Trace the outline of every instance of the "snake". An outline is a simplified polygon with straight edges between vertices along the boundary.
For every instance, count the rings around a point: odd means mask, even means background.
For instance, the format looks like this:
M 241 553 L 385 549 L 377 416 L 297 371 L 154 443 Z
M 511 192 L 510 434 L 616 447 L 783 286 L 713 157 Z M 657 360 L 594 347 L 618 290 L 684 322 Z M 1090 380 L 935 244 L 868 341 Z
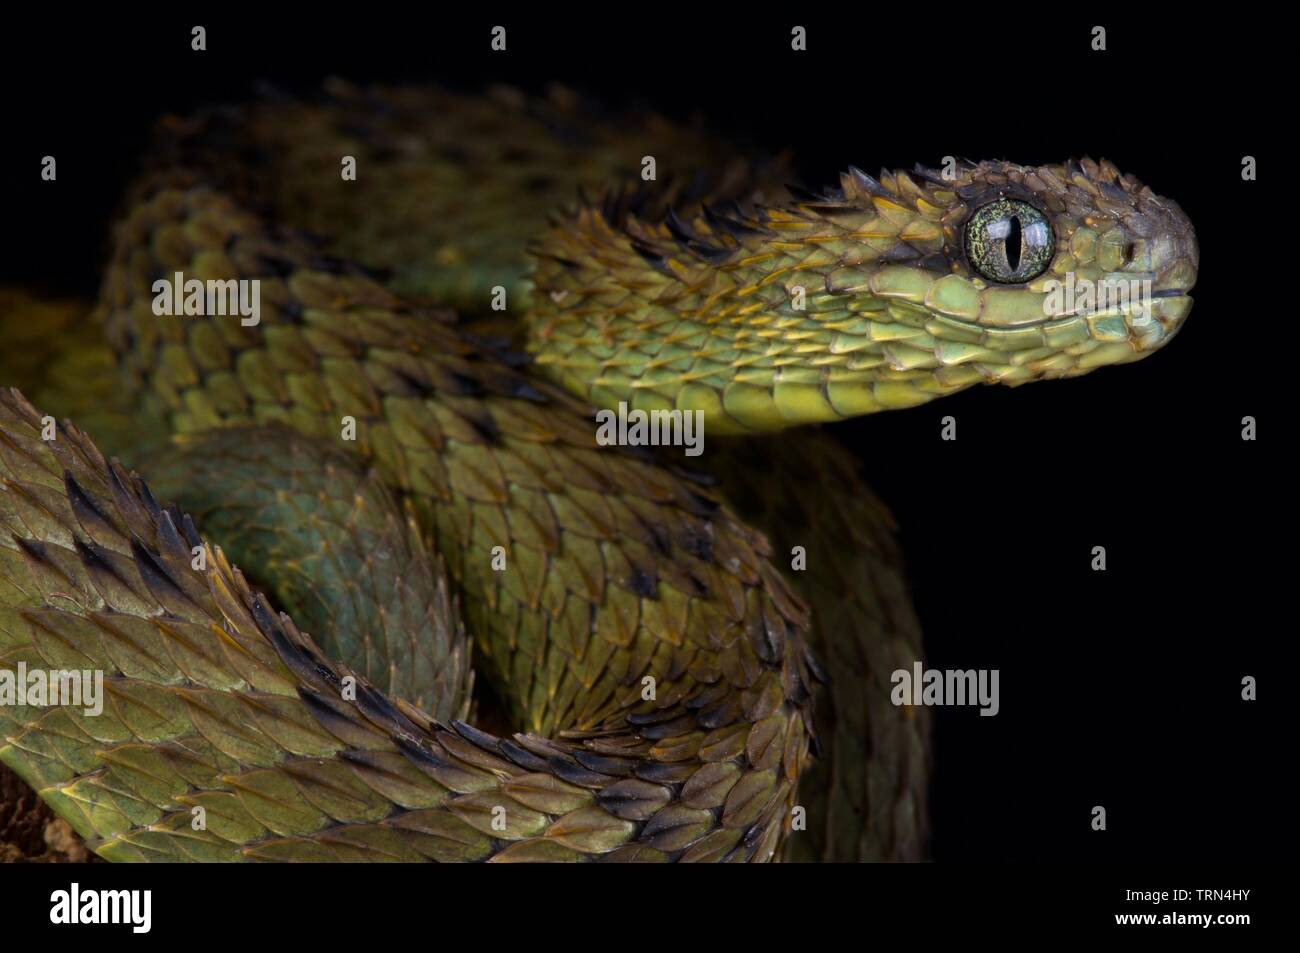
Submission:
M 1147 357 L 1172 340 L 1189 313 L 1200 253 L 1182 209 L 1104 159 L 1041 165 L 959 160 L 871 175 L 854 166 L 821 192 L 789 185 L 785 156 L 746 156 L 708 128 L 644 113 L 608 114 L 570 90 L 456 92 L 423 86 L 358 86 L 334 80 L 313 97 L 277 95 L 163 120 L 113 229 L 98 300 L 91 306 L 4 292 L 0 408 L 0 670 L 102 672 L 102 710 L 11 699 L 0 705 L 0 760 L 100 857 L 112 861 L 622 861 L 917 860 L 927 857 L 931 726 L 924 708 L 890 701 L 891 674 L 923 656 L 890 511 L 868 489 L 834 421 L 917 405 L 976 386 L 1068 378 Z M 706 451 L 601 442 L 599 411 L 699 414 Z M 257 281 L 261 315 L 157 312 L 155 284 L 178 274 L 204 282 Z M 1085 301 L 1060 293 L 1119 281 L 1146 293 Z

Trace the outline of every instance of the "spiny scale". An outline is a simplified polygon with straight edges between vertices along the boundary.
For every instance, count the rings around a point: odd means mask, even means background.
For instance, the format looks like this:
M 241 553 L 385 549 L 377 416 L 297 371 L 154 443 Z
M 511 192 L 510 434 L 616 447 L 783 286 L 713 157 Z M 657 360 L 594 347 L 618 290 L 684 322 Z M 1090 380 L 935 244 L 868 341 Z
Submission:
M 142 197 L 121 227 L 103 308 L 151 409 L 182 434 L 231 425 L 286 423 L 317 439 L 336 440 L 345 413 L 359 420 L 357 450 L 390 486 L 413 501 L 458 580 L 488 675 L 507 687 L 518 718 L 541 732 L 568 729 L 563 740 L 490 740 L 467 729 L 439 729 L 371 692 L 360 693 L 364 719 L 337 697 L 340 670 L 219 571 L 210 579 L 150 550 L 166 522 L 139 487 L 120 501 L 107 491 L 113 471 L 90 469 L 77 482 L 117 531 L 114 569 L 137 600 L 154 596 L 148 611 L 113 612 L 75 541 L 83 534 L 68 501 L 47 494 L 42 506 L 55 516 L 33 530 L 15 504 L 36 473 L 74 469 L 62 445 L 37 440 L 33 412 L 13 404 L 5 428 L 4 526 L 10 535 L 5 575 L 18 584 L 14 624 L 6 628 L 6 654 L 48 664 L 42 632 L 57 626 L 102 645 L 104 631 L 155 645 L 154 661 L 124 671 L 113 647 L 92 661 L 165 715 L 165 726 L 134 724 L 133 707 L 114 725 L 109 753 L 69 719 L 56 736 L 38 712 L 8 709 L 4 758 L 107 856 L 171 855 L 181 847 L 225 856 L 318 856 L 364 849 L 447 852 L 406 842 L 404 823 L 387 819 L 395 805 L 420 811 L 411 842 L 423 844 L 431 826 L 465 849 L 456 856 L 768 859 L 776 848 L 806 756 L 811 679 L 805 656 L 806 612 L 766 559 L 766 543 L 711 497 L 710 491 L 628 454 L 599 447 L 580 405 L 482 356 L 438 318 L 412 312 L 364 275 L 313 268 L 314 249 L 272 233 L 228 196 L 174 174 Z M 199 275 L 219 261 L 227 277 L 261 277 L 264 323 L 256 331 L 218 318 L 180 321 L 154 318 L 149 302 L 153 276 L 175 270 Z M 204 657 L 201 664 L 167 665 L 176 644 L 205 646 L 216 628 L 238 625 L 238 642 L 271 674 Z M 150 792 L 131 788 L 112 759 L 120 746 L 171 780 Z M 195 798 L 234 819 L 197 840 L 189 833 L 189 807 Z M 80 607 L 40 607 L 41 582 L 56 577 L 82 594 Z M 376 759 L 402 783 L 401 795 L 371 778 Z M 179 749 L 207 752 L 206 761 L 165 770 Z M 493 545 L 504 545 L 514 569 L 491 570 Z M 656 701 L 642 701 L 644 676 L 657 678 Z M 506 832 L 492 828 L 493 807 L 506 806 Z M 317 791 L 318 785 L 351 793 L 341 804 Z M 95 455 L 75 433 L 67 439 L 78 455 Z M 265 258 L 291 265 L 266 275 Z
M 1102 365 L 1138 359 L 1168 341 L 1187 313 L 1196 273 L 1195 236 L 1179 209 L 1109 163 L 1086 159 L 1061 166 L 1025 167 L 1006 162 L 962 163 L 949 179 L 924 167 L 912 174 L 882 170 L 878 180 L 854 167 L 841 176 L 841 188 L 821 194 L 789 186 L 793 200 L 776 207 L 757 205 L 752 211 L 705 209 L 693 217 L 621 215 L 614 219 L 584 205 L 551 226 L 538 243 L 528 347 L 551 377 L 602 407 L 625 401 L 642 410 L 701 410 L 714 432 L 766 431 L 916 405 L 985 381 L 1012 384 L 1085 373 Z M 1002 192 L 1035 196 L 1051 216 L 1058 251 L 1050 269 L 1023 286 L 994 286 L 971 271 L 961 251 L 961 230 L 975 202 Z M 1170 295 L 1153 301 L 1154 321 L 1137 324 L 1108 309 L 1088 318 L 1054 310 L 1051 286 L 1068 275 L 1089 283 L 1113 276 L 1147 279 Z
M 714 450 L 706 460 L 722 489 L 782 546 L 806 545 L 811 567 L 799 581 L 815 619 L 774 564 L 766 537 L 737 517 L 714 487 L 637 452 L 596 446 L 590 410 L 419 300 L 483 308 L 494 285 L 506 287 L 515 312 L 531 299 L 530 339 L 543 371 L 594 402 L 705 408 L 710 431 L 764 429 L 913 404 L 975 382 L 1065 375 L 1144 353 L 1110 326 L 1022 327 L 1039 289 L 993 290 L 974 280 L 950 251 L 968 203 L 990 187 L 1031 190 L 1056 216 L 1064 251 L 1053 266 L 1091 275 L 1117 266 L 1123 228 L 1173 222 L 1179 259 L 1159 276 L 1191 287 L 1195 243 L 1176 209 L 1104 162 L 1027 169 L 1006 163 L 962 164 L 953 183 L 935 173 L 845 173 L 838 191 L 785 200 L 779 164 L 756 177 L 709 136 L 654 120 L 575 127 L 584 112 L 563 92 L 543 103 L 500 91 L 479 100 L 430 90 L 337 88 L 317 103 L 271 102 L 162 123 L 160 143 L 119 227 L 98 310 L 126 377 L 117 380 L 104 348 L 52 332 L 40 361 L 13 369 L 146 468 L 167 433 L 189 435 L 231 465 L 251 495 L 222 505 L 220 479 L 184 481 L 185 462 L 153 470 L 282 585 L 309 557 L 238 533 L 239 512 L 278 530 L 308 512 L 350 584 L 335 580 L 340 629 L 319 633 L 339 662 L 272 609 L 214 549 L 204 570 L 190 564 L 198 531 L 70 427 L 41 442 L 38 413 L 13 394 L 0 402 L 0 660 L 108 672 L 111 704 L 93 723 L 74 710 L 0 708 L 1 760 L 15 768 L 106 857 L 228 859 L 768 860 L 777 851 L 803 778 L 811 830 L 795 839 L 795 855 L 850 859 L 923 855 L 928 726 L 922 714 L 888 705 L 887 673 L 919 657 L 919 636 L 899 572 L 891 524 L 843 452 L 815 433 Z M 153 316 L 151 282 L 177 271 L 202 278 L 261 280 L 262 323 Z M 426 534 L 454 580 L 483 677 L 494 682 L 527 733 L 503 739 L 446 717 L 463 709 L 466 658 L 436 557 L 424 552 Z M 818 707 L 824 768 L 810 777 L 813 638 L 833 683 Z M 643 155 L 657 155 L 668 188 L 597 189 L 637 169 Z M 367 559 L 381 550 L 428 584 L 394 589 Z M 1161 329 L 1176 328 L 1189 299 L 1162 298 Z M 537 295 L 529 292 L 522 249 L 534 238 Z M 341 185 L 338 157 L 357 156 L 363 174 Z M 786 307 L 799 280 L 809 295 L 805 313 Z M 591 195 L 543 224 L 585 182 Z M 357 421 L 357 442 L 339 440 L 344 416 Z M 437 719 L 384 690 L 410 691 Z M 690 171 L 701 164 L 723 171 L 702 184 Z M 208 829 L 194 831 L 192 808 L 202 806 Z M 360 667 L 355 699 L 339 688 Z M 36 325 L 67 326 L 54 311 Z
M 105 462 L 88 438 L 67 424 L 53 441 L 41 441 L 41 415 L 14 392 L 0 395 L 0 522 L 7 545 L 0 546 L 1 656 L 8 667 L 97 669 L 108 673 L 106 709 L 95 719 L 74 708 L 4 707 L 4 759 L 105 857 L 121 860 L 321 859 L 558 860 L 596 854 L 609 859 L 765 859 L 772 854 L 804 755 L 804 712 L 787 698 L 782 683 L 805 695 L 787 654 L 798 649 L 797 629 L 786 633 L 786 651 L 773 656 L 771 620 L 737 626 L 730 650 L 689 654 L 740 680 L 731 697 L 664 672 L 659 703 L 632 703 L 593 730 L 552 742 L 527 734 L 499 740 L 463 725 L 443 726 L 400 700 L 387 698 L 344 665 L 330 660 L 285 616 L 278 616 L 218 551 L 205 546 L 207 569 L 192 569 L 191 546 L 204 545 L 179 511 L 162 509 L 140 480 Z M 339 691 L 349 674 L 360 680 L 355 702 Z M 204 808 L 206 830 L 193 829 L 194 808 Z

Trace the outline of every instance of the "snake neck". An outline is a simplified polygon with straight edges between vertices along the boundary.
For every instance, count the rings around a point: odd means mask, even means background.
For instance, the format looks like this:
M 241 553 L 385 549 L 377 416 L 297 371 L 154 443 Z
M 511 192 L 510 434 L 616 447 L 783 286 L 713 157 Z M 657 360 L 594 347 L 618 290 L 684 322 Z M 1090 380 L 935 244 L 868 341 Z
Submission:
M 630 129 L 600 123 L 581 141 L 559 134 L 587 112 L 568 100 L 475 100 L 435 91 L 345 89 L 316 104 L 263 103 L 163 124 L 154 164 L 169 175 L 184 167 L 220 189 L 272 207 L 277 222 L 328 237 L 331 254 L 384 271 L 387 286 L 405 298 L 482 314 L 508 297 L 508 314 L 525 316 L 527 345 L 544 373 L 586 401 L 607 407 L 700 410 L 713 432 L 756 432 L 921 404 L 979 383 L 1017 383 L 1074 375 L 1143 357 L 1171 340 L 1189 310 L 1199 257 L 1192 227 L 1177 206 L 1103 160 L 1028 167 L 997 160 L 869 176 L 853 168 L 825 195 L 782 189 L 783 163 L 743 163 L 717 137 L 645 116 Z M 1033 206 L 1053 244 L 1048 267 L 1014 282 L 994 280 L 967 256 L 969 232 L 982 213 L 1008 203 Z M 1147 284 L 1149 306 L 1081 304 L 1053 285 L 1096 285 L 1110 279 Z M 628 178 L 658 154 L 660 182 L 554 213 L 575 194 Z M 340 179 L 340 155 L 357 161 L 356 181 Z
M 717 432 L 756 432 L 913 406 L 979 383 L 1018 383 L 1077 374 L 1144 356 L 1167 341 L 1188 311 L 1196 267 L 1195 239 L 1180 211 L 1107 163 L 1033 168 L 992 161 L 965 168 L 951 182 L 928 170 L 869 177 L 855 169 L 843 176 L 840 189 L 823 196 L 801 195 L 779 207 L 704 209 L 692 218 L 642 216 L 636 195 L 614 194 L 600 206 L 582 204 L 547 230 L 536 249 L 527 347 L 550 377 L 599 406 L 627 405 L 642 410 L 699 410 Z M 982 279 L 966 260 L 962 233 L 974 210 L 999 197 L 1022 195 L 1046 211 L 1056 250 L 1050 266 L 1033 280 L 1003 285 Z M 1151 312 L 1126 302 L 1088 309 L 1060 289 L 1130 278 L 1159 290 Z

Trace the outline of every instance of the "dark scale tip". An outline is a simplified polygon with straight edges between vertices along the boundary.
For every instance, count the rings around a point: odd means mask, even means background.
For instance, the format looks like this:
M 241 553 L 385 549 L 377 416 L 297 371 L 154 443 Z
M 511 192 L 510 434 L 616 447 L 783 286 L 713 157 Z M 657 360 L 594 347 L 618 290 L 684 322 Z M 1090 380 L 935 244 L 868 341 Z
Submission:
M 706 562 L 713 562 L 715 554 L 713 539 L 708 535 L 689 532 L 679 541 L 683 548 L 692 555 Z
M 813 679 L 820 684 L 829 685 L 832 680 L 830 675 L 826 671 L 815 653 L 810 650 L 805 653 L 804 660 Z
M 1119 202 L 1128 203 L 1132 201 L 1131 196 L 1122 188 L 1109 182 L 1099 181 L 1095 184 L 1103 194 L 1113 200 Z
M 811 701 L 812 693 L 795 667 L 790 672 L 790 686 L 788 694 L 790 701 L 799 706 L 805 705 Z
M 543 257 L 555 262 L 563 267 L 567 271 L 571 273 L 577 273 L 581 268 L 580 263 L 556 254 L 551 253 L 544 250 L 539 249 L 533 253 L 535 257 Z
M 656 525 L 646 525 L 653 546 L 656 552 L 662 556 L 667 557 L 671 555 L 671 542 L 669 534 L 663 527 Z
M 537 389 L 525 379 L 521 377 L 511 378 L 509 385 L 510 396 L 540 404 L 545 404 L 550 402 L 548 397 Z
M 203 545 L 203 540 L 192 520 L 188 513 L 183 515 L 180 530 L 191 548 Z
M 678 713 L 670 707 L 654 708 L 647 711 L 634 711 L 627 713 L 624 717 L 629 724 L 640 727 L 663 723 L 678 717 Z
M 854 215 L 860 213 L 860 209 L 839 202 L 833 203 L 806 203 L 803 207 L 825 218 L 832 218 L 836 216 Z
M 576 785 L 588 787 L 602 787 L 608 784 L 610 776 L 589 770 L 572 759 L 556 757 L 548 760 L 548 765 L 557 777 Z
M 487 446 L 500 446 L 503 441 L 503 434 L 499 426 L 492 417 L 485 413 L 480 416 L 464 417 L 481 441 Z
M 262 632 L 274 635 L 278 633 L 283 634 L 283 630 L 278 619 L 266 604 L 260 593 L 251 592 L 248 606 L 256 624 Z M 295 646 L 295 652 L 306 657 L 310 657 L 304 646 Z M 332 672 L 324 673 L 332 680 L 337 681 L 336 676 Z
M 434 769 L 446 769 L 452 767 L 447 761 L 434 755 L 419 740 L 399 734 L 392 738 L 402 752 L 402 753 L 418 765 L 422 764 Z
M 84 541 L 78 538 L 74 542 L 75 548 L 84 565 L 90 568 L 109 573 L 115 577 L 118 575 L 112 570 L 107 553 L 103 548 L 91 541 Z
M 658 783 L 673 783 L 679 781 L 680 765 L 662 762 L 640 762 L 635 770 L 636 776 L 643 780 Z
M 641 257 L 658 270 L 669 275 L 674 274 L 667 265 L 667 259 L 660 252 L 641 240 L 633 238 L 630 242 L 631 246 Z
M 138 488 L 139 496 L 144 505 L 147 512 L 154 522 L 160 522 L 163 514 L 163 510 L 146 483 L 137 479 L 133 481 Z
M 657 581 L 655 577 L 639 568 L 634 568 L 628 581 L 628 588 L 635 595 L 654 600 L 658 599 Z
M 188 597 L 172 578 L 158 560 L 154 553 L 142 545 L 136 540 L 132 540 L 132 555 L 138 571 L 148 587 L 161 600 L 165 594 L 167 599 L 189 601 Z
M 279 625 L 268 631 L 272 646 L 281 660 L 290 668 L 303 684 L 299 686 L 299 696 L 332 714 L 337 714 L 330 702 L 337 697 L 332 688 L 330 701 L 317 696 L 317 691 L 312 685 L 313 677 L 317 677 L 332 686 L 337 685 L 339 681 L 336 675 L 325 662 L 309 652 L 302 646 L 291 640 Z M 334 704 L 343 704 L 340 700 Z
M 94 503 L 77 482 L 70 471 L 64 470 L 64 481 L 65 489 L 74 513 L 80 521 L 97 520 L 107 523 L 111 523 Z
M 848 171 L 855 184 L 860 190 L 879 197 L 893 199 L 894 195 L 882 185 L 880 181 L 866 173 L 858 167 L 850 165 Z
M 661 196 L 646 183 L 642 183 L 636 188 L 631 190 L 624 201 L 626 212 L 639 218 L 654 217 L 658 200 Z
M 783 634 L 772 625 L 761 623 L 756 627 L 752 644 L 756 654 L 760 660 L 769 665 L 777 665 L 783 657 L 785 647 Z
M 669 208 L 666 215 L 665 222 L 669 231 L 679 243 L 688 246 L 702 242 L 701 238 L 685 223 L 681 220 L 674 208 Z
M 809 733 L 809 751 L 814 759 L 821 759 L 824 755 L 824 747 L 819 736 L 814 733 Z
M 435 389 L 428 381 L 412 375 L 401 367 L 392 367 L 390 369 L 394 377 L 406 388 L 410 396 L 428 397 L 434 394 Z
M 713 226 L 739 241 L 750 235 L 759 234 L 759 230 L 751 227 L 729 216 L 723 214 L 711 206 L 704 208 L 703 213 L 707 221 Z
M 13 536 L 13 538 L 19 548 L 25 552 L 30 558 L 43 563 L 49 563 L 46 546 L 43 542 L 35 539 L 30 539 L 23 537 Z
M 618 229 L 622 227 L 625 220 L 624 216 L 625 206 L 623 199 L 626 191 L 616 188 L 610 188 L 606 192 L 601 205 L 601 216 L 612 227 Z
M 937 170 L 929 168 L 917 163 L 913 168 L 913 174 L 917 177 L 931 184 L 946 188 L 951 184 L 942 178 L 942 174 Z
M 587 769 L 606 775 L 626 777 L 631 777 L 637 762 L 631 759 L 605 756 L 592 752 L 579 750 L 574 753 L 575 759 Z
M 476 746 L 490 752 L 496 753 L 502 749 L 503 745 L 500 739 L 461 720 L 453 720 L 451 724 L 457 734 Z
M 163 516 L 158 525 L 158 549 L 160 554 L 175 557 L 188 558 L 190 547 L 181 535 L 177 524 L 183 522 L 185 516 L 176 506 L 172 505 L 163 511 Z
M 480 334 L 466 330 L 462 335 L 464 341 L 478 350 L 488 352 L 494 360 L 509 367 L 522 367 L 531 365 L 534 361 L 533 356 L 523 351 L 514 349 L 512 340 L 506 336 Z
M 484 393 L 484 387 L 482 382 L 473 376 L 453 370 L 448 370 L 448 378 L 455 386 L 455 396 L 475 397 L 480 396 Z
M 794 199 L 801 202 L 816 203 L 823 203 L 828 201 L 828 197 L 823 194 L 816 193 L 802 186 L 792 183 L 787 183 L 786 188 Z
M 700 727 L 711 731 L 731 724 L 737 720 L 739 713 L 733 697 L 718 702 L 700 711 L 697 721 Z
M 730 257 L 732 250 L 722 246 L 710 244 L 679 218 L 675 210 L 671 208 L 666 213 L 665 223 L 671 234 L 684 249 L 711 264 L 718 264 Z
M 711 265 L 720 265 L 730 260 L 733 254 L 732 250 L 724 247 L 701 244 L 691 248 L 692 252 L 702 260 Z
M 508 739 L 504 739 L 499 742 L 499 751 L 512 762 L 530 771 L 537 772 L 545 771 L 547 764 L 546 760 L 530 752 L 513 741 Z
M 716 500 L 695 492 L 688 492 L 687 497 L 688 509 L 694 514 L 711 518 L 719 513 L 721 507 L 720 503 Z
M 357 689 L 357 705 L 364 714 L 373 721 L 390 723 L 411 731 L 419 731 L 418 727 L 411 723 L 395 706 L 390 699 L 359 676 L 354 675 Z

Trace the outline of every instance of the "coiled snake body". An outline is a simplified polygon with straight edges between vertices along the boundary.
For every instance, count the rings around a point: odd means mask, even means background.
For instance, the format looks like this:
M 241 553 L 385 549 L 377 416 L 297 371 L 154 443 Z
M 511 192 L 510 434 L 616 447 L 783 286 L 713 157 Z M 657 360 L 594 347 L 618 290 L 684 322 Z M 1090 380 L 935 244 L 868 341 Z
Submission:
M 872 178 L 854 169 L 824 196 L 773 187 L 778 170 L 735 163 L 707 134 L 658 121 L 592 122 L 566 93 L 538 102 L 500 91 L 475 99 L 422 89 L 336 89 L 321 103 L 272 102 L 168 122 L 118 225 L 94 324 L 34 305 L 5 308 L 6 374 L 32 396 L 0 395 L 0 668 L 102 670 L 105 709 L 0 705 L 0 757 L 102 856 L 114 860 L 753 860 L 923 857 L 928 726 L 921 712 L 889 704 L 889 674 L 919 658 L 919 634 L 902 582 L 888 514 L 861 484 L 851 457 L 815 430 L 711 441 L 700 461 L 597 443 L 591 405 L 703 412 L 708 435 L 753 434 L 914 404 L 976 384 L 1068 376 L 1143 356 L 1168 341 L 1187 313 L 1198 260 L 1193 232 L 1179 209 L 1103 161 L 1029 168 L 996 161 Z M 154 282 L 178 272 L 202 280 L 259 279 L 262 320 L 154 314 Z M 1151 311 L 1126 302 L 1089 313 L 1048 302 L 1050 279 L 1123 277 L 1150 281 Z M 480 313 L 502 294 L 530 360 L 443 309 Z M 606 189 L 650 154 L 672 167 L 671 184 Z M 470 726 L 495 696 L 513 733 Z M 809 569 L 784 573 L 792 546 L 805 547 Z M 339 176 L 342 156 L 356 160 L 355 182 Z M 72 417 L 50 437 L 48 412 Z M 105 459 L 97 442 L 140 471 Z

